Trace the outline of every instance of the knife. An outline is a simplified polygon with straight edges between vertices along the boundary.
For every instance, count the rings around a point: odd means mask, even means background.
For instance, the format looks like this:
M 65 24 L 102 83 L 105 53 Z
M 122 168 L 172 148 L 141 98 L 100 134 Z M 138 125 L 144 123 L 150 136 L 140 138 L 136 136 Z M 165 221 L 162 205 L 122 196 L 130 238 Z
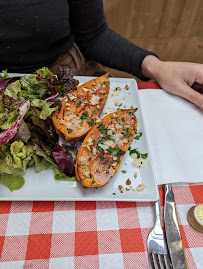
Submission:
M 171 184 L 166 184 L 165 187 L 165 199 L 164 218 L 166 235 L 167 243 L 171 260 L 174 269 L 188 269 L 182 239 L 181 235 L 178 221 L 175 206 L 174 195 Z

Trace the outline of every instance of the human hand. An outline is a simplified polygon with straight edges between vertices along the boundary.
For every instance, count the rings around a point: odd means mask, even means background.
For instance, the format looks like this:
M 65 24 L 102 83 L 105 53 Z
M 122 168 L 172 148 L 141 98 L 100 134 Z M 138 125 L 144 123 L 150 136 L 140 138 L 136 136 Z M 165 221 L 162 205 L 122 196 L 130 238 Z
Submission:
M 201 93 L 201 89 L 198 91 L 192 89 L 192 86 L 198 86 L 203 85 L 203 64 L 190 63 L 186 62 L 167 62 L 161 61 L 154 56 L 150 55 L 143 60 L 142 65 L 142 72 L 144 76 L 154 79 L 160 86 L 163 89 L 169 93 L 182 97 L 186 99 L 196 105 L 203 111 L 203 94 Z M 195 89 L 198 87 L 194 87 Z

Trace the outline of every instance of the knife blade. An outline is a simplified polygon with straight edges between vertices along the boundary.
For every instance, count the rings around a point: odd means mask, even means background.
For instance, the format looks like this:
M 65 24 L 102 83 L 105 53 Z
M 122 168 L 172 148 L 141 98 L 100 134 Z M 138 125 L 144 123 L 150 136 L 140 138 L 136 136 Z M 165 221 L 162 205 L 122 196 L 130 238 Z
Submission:
M 181 235 L 178 221 L 175 206 L 174 195 L 171 184 L 166 184 L 165 187 L 165 199 L 164 216 L 165 228 L 167 243 L 171 260 L 174 269 L 188 269 L 187 263 L 185 255 L 184 248 Z

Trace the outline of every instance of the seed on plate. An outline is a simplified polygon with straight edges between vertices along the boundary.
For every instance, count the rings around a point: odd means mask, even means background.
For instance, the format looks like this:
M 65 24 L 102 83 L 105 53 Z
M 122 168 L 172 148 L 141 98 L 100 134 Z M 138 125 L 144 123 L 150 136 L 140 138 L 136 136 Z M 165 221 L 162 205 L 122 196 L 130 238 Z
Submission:
M 120 191 L 120 193 L 123 193 L 124 189 L 125 188 L 121 185 L 119 185 L 118 188 Z
M 145 187 L 144 184 L 139 184 L 138 188 L 137 186 L 137 191 L 143 191 Z
M 137 178 L 137 173 L 135 171 L 134 176 L 134 178 Z
M 132 185 L 131 187 L 130 185 L 130 189 L 133 189 Z
M 126 184 L 127 185 L 131 185 L 131 183 L 130 179 L 127 179 Z

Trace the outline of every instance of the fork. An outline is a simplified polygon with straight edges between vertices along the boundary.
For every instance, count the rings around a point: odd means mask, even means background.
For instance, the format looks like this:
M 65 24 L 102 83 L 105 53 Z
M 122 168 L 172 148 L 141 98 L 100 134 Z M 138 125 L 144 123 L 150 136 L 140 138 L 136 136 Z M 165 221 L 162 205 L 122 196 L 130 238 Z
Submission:
M 160 204 L 159 199 L 155 204 L 156 219 L 154 228 L 153 228 L 148 237 L 147 245 L 148 249 L 148 259 L 152 269 L 172 269 L 172 264 L 171 264 L 168 252 L 165 236 L 161 226 L 160 217 Z

